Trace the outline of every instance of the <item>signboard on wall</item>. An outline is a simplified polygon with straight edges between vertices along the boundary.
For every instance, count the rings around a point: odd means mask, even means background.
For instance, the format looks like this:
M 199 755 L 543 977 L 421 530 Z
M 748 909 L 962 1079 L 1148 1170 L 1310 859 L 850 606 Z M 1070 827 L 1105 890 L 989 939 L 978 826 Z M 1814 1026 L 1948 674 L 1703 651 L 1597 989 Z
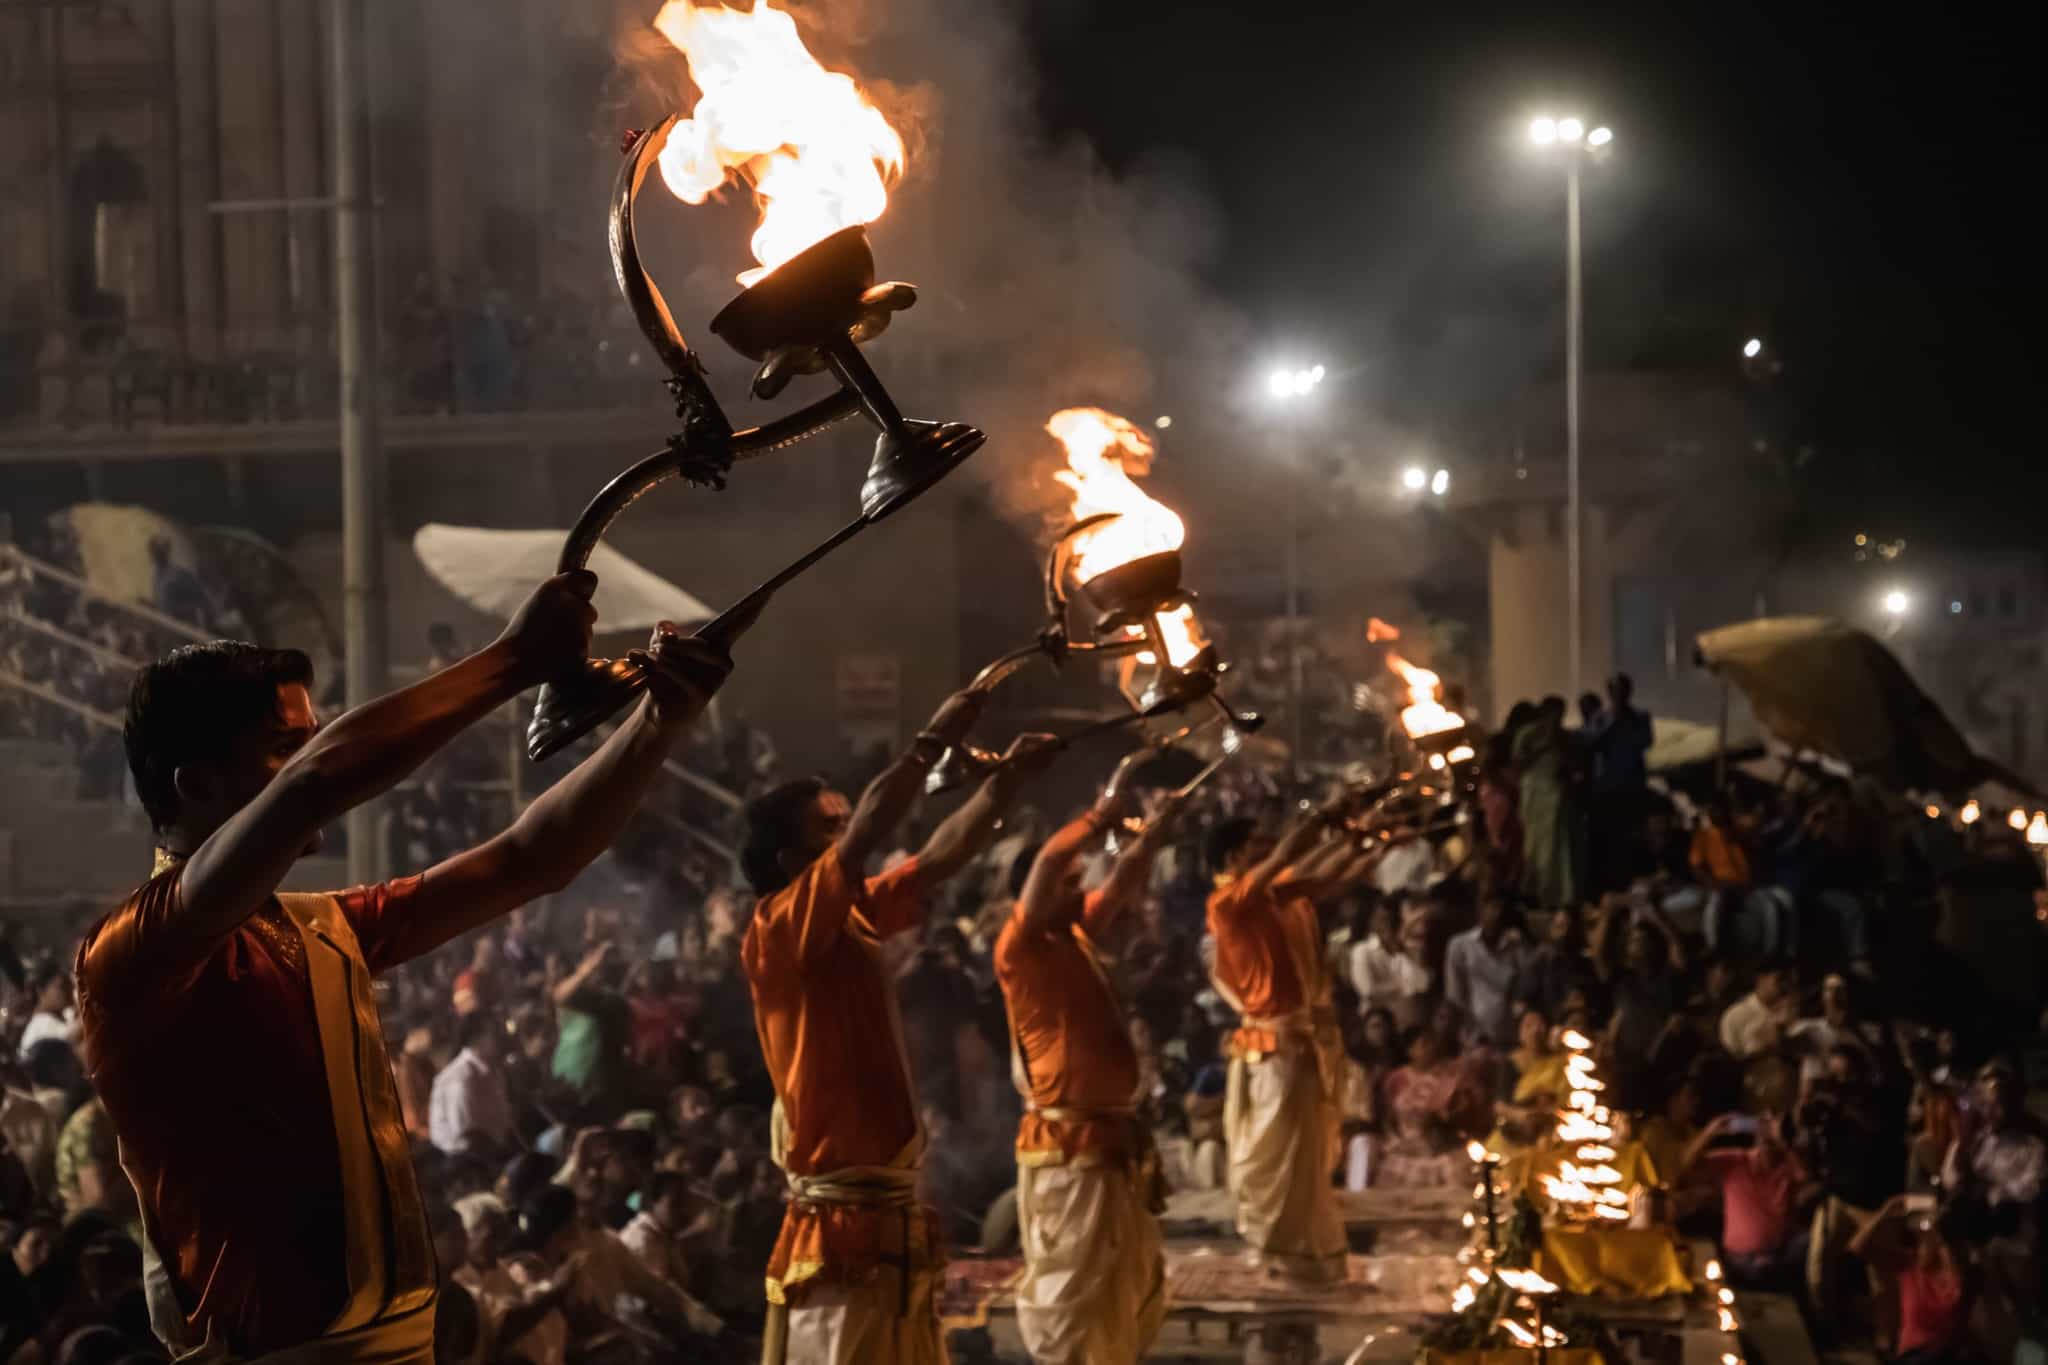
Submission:
M 902 683 L 900 657 L 892 652 L 840 653 L 835 665 L 835 691 L 841 740 L 849 754 L 862 754 L 877 746 L 892 749 L 897 745 Z

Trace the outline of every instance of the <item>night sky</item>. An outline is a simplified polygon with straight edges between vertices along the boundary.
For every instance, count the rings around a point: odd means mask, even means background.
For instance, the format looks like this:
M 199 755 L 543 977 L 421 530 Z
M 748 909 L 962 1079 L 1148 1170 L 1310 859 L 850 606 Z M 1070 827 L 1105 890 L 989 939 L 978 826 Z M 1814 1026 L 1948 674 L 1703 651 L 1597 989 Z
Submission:
M 1762 333 L 1784 365 L 1778 388 L 1793 425 L 1819 452 L 1815 536 L 1853 523 L 1881 533 L 2033 543 L 2032 505 L 2048 487 L 2036 414 L 2044 272 L 2038 211 L 2027 207 L 2044 163 L 2034 41 L 2015 27 L 1967 26 L 1927 8 L 1856 7 L 1839 19 L 1763 3 L 1513 7 L 1033 0 L 1042 112 L 1054 127 L 1087 137 L 1117 171 L 1181 175 L 1207 196 L 1219 218 L 1208 278 L 1277 348 L 1304 344 L 1360 373 L 1358 400 L 1411 407 L 1405 420 L 1443 422 L 1509 349 L 1524 370 L 1561 364 L 1562 189 L 1522 140 L 1530 114 L 1576 107 L 1617 129 L 1616 155 L 1587 179 L 1587 367 L 1731 366 L 1745 336 Z

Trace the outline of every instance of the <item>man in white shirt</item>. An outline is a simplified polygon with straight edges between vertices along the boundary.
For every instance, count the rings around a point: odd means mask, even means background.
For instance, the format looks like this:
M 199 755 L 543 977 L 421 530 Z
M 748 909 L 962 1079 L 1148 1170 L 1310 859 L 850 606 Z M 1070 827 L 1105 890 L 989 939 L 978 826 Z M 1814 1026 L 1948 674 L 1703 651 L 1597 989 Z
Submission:
M 1719 1027 L 1720 1042 L 1730 1055 L 1740 1061 L 1748 1061 L 1778 1048 L 1795 1017 L 1796 1003 L 1793 994 L 1793 974 L 1789 966 L 1768 963 L 1759 973 L 1753 991 L 1737 1001 L 1724 1012 Z
M 657 1171 L 643 1190 L 640 1211 L 619 1231 L 619 1238 L 651 1272 L 686 1290 L 692 1280 L 684 1245 L 685 1238 L 713 1231 L 713 1218 L 693 1224 L 690 1217 L 694 1203 L 687 1177 L 676 1171 Z
M 1791 1050 L 1799 1059 L 1801 1086 L 1811 1085 L 1826 1076 L 1828 1053 L 1837 1046 L 1852 1047 L 1860 1053 L 1867 1064 L 1874 1066 L 1882 1036 L 1874 1026 L 1858 1020 L 1852 1012 L 1847 979 L 1839 974 L 1829 974 L 1823 980 L 1820 1016 L 1801 1018 L 1786 1028 L 1785 1036 Z
M 1361 1011 L 1381 1006 L 1393 1012 L 1398 1027 L 1407 1027 L 1419 1020 L 1422 1002 L 1433 986 L 1432 974 L 1421 961 L 1418 949 L 1426 914 L 1416 914 L 1413 924 L 1414 933 L 1397 933 L 1394 901 L 1383 901 L 1373 909 L 1368 937 L 1349 951 L 1348 978 L 1359 997 Z
M 53 1039 L 77 1046 L 78 1029 L 72 995 L 72 975 L 68 969 L 52 966 L 40 973 L 34 983 L 35 1009 L 24 1030 L 19 1046 L 19 1055 L 25 1059 L 37 1043 Z
M 512 1147 L 516 1138 L 514 1115 L 503 1072 L 504 1030 L 496 1014 L 480 1009 L 461 1017 L 456 1030 L 462 1049 L 434 1078 L 429 1101 L 429 1138 L 435 1148 L 451 1156 L 468 1154 L 482 1147 L 496 1154 Z
M 1517 1013 L 1514 1003 L 1519 979 L 1531 952 L 1518 917 L 1511 913 L 1503 897 L 1491 893 L 1481 901 L 1478 925 L 1453 937 L 1447 947 L 1445 965 L 1445 996 L 1470 1022 L 1475 1034 L 1482 1040 L 1503 1047 L 1513 1047 L 1517 1033 Z

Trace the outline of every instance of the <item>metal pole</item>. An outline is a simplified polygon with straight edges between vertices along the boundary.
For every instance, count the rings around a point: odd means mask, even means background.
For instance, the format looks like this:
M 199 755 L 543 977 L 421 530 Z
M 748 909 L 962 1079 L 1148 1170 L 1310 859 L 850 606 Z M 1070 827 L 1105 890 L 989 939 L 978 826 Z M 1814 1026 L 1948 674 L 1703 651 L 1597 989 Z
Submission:
M 1300 598 L 1301 521 L 1299 483 L 1302 461 L 1301 438 L 1297 425 L 1290 423 L 1285 574 L 1286 638 L 1289 652 L 1288 699 L 1290 734 L 1290 766 L 1297 776 L 1303 771 L 1304 718 L 1303 713 L 1303 671 L 1298 626 Z
M 331 159 L 334 205 L 334 243 L 343 532 L 345 678 L 347 705 L 359 706 L 385 690 L 387 638 L 383 568 L 383 483 L 377 423 L 377 372 L 372 306 L 374 273 L 366 211 L 370 201 L 363 87 L 361 0 L 329 0 Z M 348 812 L 348 875 L 355 884 L 377 880 L 385 873 L 376 805 L 370 802 Z
M 1567 156 L 1567 374 L 1566 378 L 1567 464 L 1568 652 L 1569 695 L 1575 703 L 1582 690 L 1583 628 L 1582 610 L 1583 582 L 1582 503 L 1580 468 L 1580 385 L 1582 358 L 1581 288 L 1580 177 L 1577 156 Z

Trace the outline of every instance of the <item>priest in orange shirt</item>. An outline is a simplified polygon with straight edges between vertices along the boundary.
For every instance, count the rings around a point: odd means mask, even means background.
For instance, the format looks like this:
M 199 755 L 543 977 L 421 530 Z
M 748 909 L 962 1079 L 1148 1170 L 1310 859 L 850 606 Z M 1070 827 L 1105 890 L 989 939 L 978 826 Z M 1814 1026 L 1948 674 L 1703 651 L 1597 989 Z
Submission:
M 1009 1015 L 1014 1080 L 1027 1105 L 1017 1136 L 1018 1214 L 1026 1266 L 1015 1295 L 1019 1335 L 1037 1365 L 1113 1365 L 1140 1360 L 1160 1326 L 1165 1310 L 1164 1264 L 1156 1218 L 1162 1192 L 1156 1154 L 1138 1109 L 1141 1072 L 1125 1018 L 1104 963 L 1104 937 L 1119 913 L 1144 894 L 1146 879 L 1179 801 L 1171 798 L 1117 860 L 1108 879 L 1092 893 L 1083 894 L 1076 860 L 1108 828 L 1117 798 L 1107 793 L 1093 808 L 1054 834 L 1040 850 L 995 948 L 994 963 Z
M 945 747 L 960 742 L 982 707 L 986 694 L 969 689 L 950 697 L 910 748 L 868 786 L 856 806 L 817 778 L 787 783 L 749 805 L 742 867 L 761 898 L 741 943 L 759 1037 L 777 1096 L 772 1117 L 772 1155 L 788 1176 L 792 1197 L 765 1275 L 769 1309 L 764 1365 L 930 1365 L 947 1359 L 935 1307 L 944 1258 L 935 1215 L 917 1204 L 914 1189 L 925 1142 L 883 942 L 922 923 L 926 897 L 986 846 L 1023 781 L 1048 763 L 1055 749 L 1045 736 L 1019 739 L 1008 762 L 936 829 L 920 853 L 871 878 L 864 868 L 903 819 Z
M 1228 820 L 1211 830 L 1206 851 L 1217 885 L 1208 902 L 1207 925 L 1215 943 L 1212 983 L 1242 1018 L 1227 1046 L 1229 1061 L 1224 1117 L 1230 1186 L 1237 1198 L 1237 1225 L 1254 1261 L 1290 1278 L 1324 1283 L 1344 1278 L 1347 1241 L 1330 1178 L 1338 1156 L 1339 1112 L 1330 982 L 1310 886 L 1323 884 L 1320 870 L 1355 859 L 1349 844 L 1331 837 L 1348 801 L 1343 796 L 1315 811 L 1277 842 L 1251 819 Z
M 662 627 L 650 647 L 650 693 L 598 750 L 530 804 L 507 830 L 416 875 L 333 893 L 281 893 L 277 887 L 335 817 L 393 787 L 450 741 L 522 691 L 582 661 L 592 631 L 594 576 L 578 570 L 542 583 L 492 645 L 397 692 L 362 704 L 322 727 L 311 704 L 311 661 L 302 653 L 225 640 L 184 647 L 138 671 L 124 733 L 136 789 L 156 829 L 153 875 L 85 934 L 76 959 L 82 1057 L 119 1138 L 119 1158 L 139 1200 L 149 1321 L 169 1354 L 179 1359 L 402 1365 L 433 1362 L 436 1275 L 429 1229 L 377 1012 L 371 977 L 565 884 L 611 843 L 731 665 L 721 654 Z

